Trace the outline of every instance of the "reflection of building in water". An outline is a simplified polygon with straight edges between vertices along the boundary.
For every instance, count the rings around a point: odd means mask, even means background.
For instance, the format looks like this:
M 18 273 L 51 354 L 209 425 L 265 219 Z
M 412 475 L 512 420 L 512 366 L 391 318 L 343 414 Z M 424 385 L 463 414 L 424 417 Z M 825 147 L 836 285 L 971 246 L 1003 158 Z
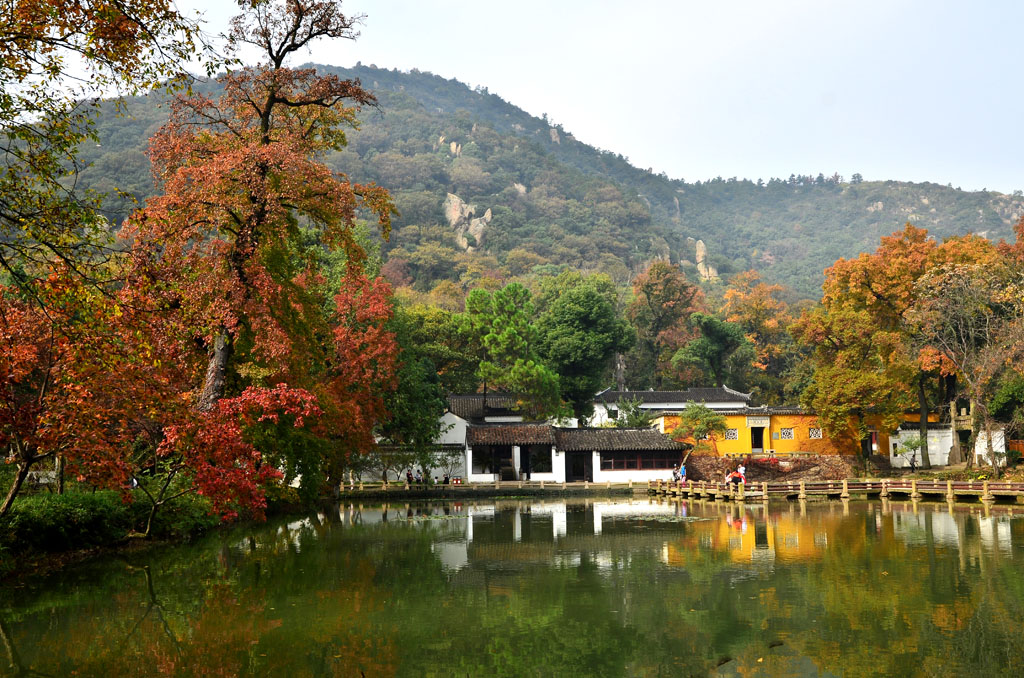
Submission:
M 669 544 L 666 554 L 666 562 L 671 565 L 684 566 L 703 552 L 724 553 L 734 562 L 773 563 L 793 562 L 819 559 L 827 547 L 829 533 L 842 518 L 838 516 L 819 516 L 817 520 L 811 521 L 789 512 L 779 512 L 768 515 L 759 514 L 758 507 L 745 507 L 726 506 L 718 520 L 694 523 L 684 538 Z

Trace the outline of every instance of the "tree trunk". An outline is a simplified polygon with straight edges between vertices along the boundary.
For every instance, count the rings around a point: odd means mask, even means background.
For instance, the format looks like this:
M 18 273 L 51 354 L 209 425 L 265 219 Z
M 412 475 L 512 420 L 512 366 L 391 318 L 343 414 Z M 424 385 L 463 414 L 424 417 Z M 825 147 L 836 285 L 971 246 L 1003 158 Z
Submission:
M 956 406 L 955 401 L 949 401 L 950 422 L 952 437 L 952 443 L 947 462 L 949 465 L 962 463 L 963 459 L 959 435 L 956 424 Z
M 65 468 L 64 457 L 61 453 L 55 456 L 54 467 L 57 490 L 57 493 L 63 495 L 65 487 L 64 478 L 65 474 L 64 473 Z
M 967 468 L 973 468 L 976 460 L 975 449 L 978 434 L 979 426 L 978 416 L 975 409 L 975 402 L 972 397 L 970 402 L 972 422 L 971 430 L 965 455 Z
M 197 406 L 200 411 L 209 411 L 219 399 L 223 397 L 225 386 L 225 379 L 227 366 L 233 351 L 233 345 L 226 329 L 222 328 L 215 338 L 213 351 L 210 356 L 202 390 Z
M 920 417 L 919 428 L 919 432 L 922 444 L 921 448 L 922 462 L 922 469 L 927 470 L 931 470 L 931 465 L 928 444 L 928 407 L 925 389 L 925 381 L 926 375 L 922 372 L 919 376 L 918 400 Z
M 992 420 L 986 407 L 982 413 L 986 436 L 986 447 L 990 461 L 997 479 L 1001 477 L 1001 470 L 996 455 L 993 444 L 992 433 Z
M 0 517 L 5 516 L 8 512 L 23 483 L 27 476 L 32 462 L 20 460 L 17 463 L 17 472 L 14 480 L 7 494 L 2 506 L 0 506 Z

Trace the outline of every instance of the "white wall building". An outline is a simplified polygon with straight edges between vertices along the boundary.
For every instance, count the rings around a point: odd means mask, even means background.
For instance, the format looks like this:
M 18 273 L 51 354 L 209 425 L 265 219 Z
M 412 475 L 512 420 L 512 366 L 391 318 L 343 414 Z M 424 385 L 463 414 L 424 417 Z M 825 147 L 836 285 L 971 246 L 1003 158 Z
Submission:
M 594 402 L 594 414 L 590 420 L 590 425 L 597 427 L 603 426 L 619 418 L 619 401 L 638 400 L 641 409 L 649 411 L 653 414 L 672 414 L 680 412 L 691 402 L 705 405 L 711 409 L 719 410 L 742 409 L 749 405 L 752 396 L 723 386 L 712 388 L 693 388 L 680 391 L 620 391 L 606 390 L 596 395 Z

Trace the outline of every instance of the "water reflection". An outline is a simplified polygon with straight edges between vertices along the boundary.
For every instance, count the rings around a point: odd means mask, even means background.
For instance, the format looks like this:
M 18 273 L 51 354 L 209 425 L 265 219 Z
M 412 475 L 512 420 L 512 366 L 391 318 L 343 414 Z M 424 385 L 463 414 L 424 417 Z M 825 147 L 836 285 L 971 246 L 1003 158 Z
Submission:
M 1024 521 L 1008 507 L 883 502 L 734 504 L 710 501 L 641 500 L 532 501 L 516 500 L 429 504 L 347 505 L 298 519 L 216 535 L 200 543 L 90 563 L 20 589 L 2 590 L 0 613 L 0 675 L 500 676 L 547 675 L 916 675 L 1019 674 L 1018 622 L 1024 612 L 1024 584 L 1017 575 L 1024 543 Z

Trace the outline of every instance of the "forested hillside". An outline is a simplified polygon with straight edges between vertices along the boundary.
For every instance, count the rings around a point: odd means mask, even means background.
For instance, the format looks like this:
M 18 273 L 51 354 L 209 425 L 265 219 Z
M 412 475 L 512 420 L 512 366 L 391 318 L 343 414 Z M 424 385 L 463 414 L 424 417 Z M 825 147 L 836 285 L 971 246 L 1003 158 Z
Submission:
M 382 246 L 389 276 L 425 292 L 448 280 L 465 290 L 481 281 L 568 267 L 605 272 L 622 285 L 653 258 L 666 257 L 681 264 L 691 279 L 725 277 L 752 268 L 812 299 L 819 295 L 823 269 L 839 258 L 874 248 L 880 238 L 910 221 L 939 237 L 974 232 L 996 240 L 1011 236 L 1011 226 L 1024 212 L 1024 196 L 968 191 L 930 183 L 880 182 L 819 174 L 761 181 L 726 179 L 689 183 L 633 167 L 625 158 L 577 141 L 568 130 L 530 115 L 493 94 L 423 72 L 404 73 L 358 65 L 354 69 L 323 68 L 345 77 L 356 77 L 379 98 L 378 109 L 361 112 L 361 129 L 349 133 L 349 147 L 326 158 L 328 165 L 358 181 L 375 181 L 392 192 L 400 212 L 390 241 Z M 83 159 L 91 164 L 80 177 L 80 186 L 109 192 L 121 188 L 141 200 L 154 193 L 145 146 L 167 115 L 155 98 L 130 100 L 127 116 L 104 115 L 98 124 L 99 142 L 84 149 Z M 110 201 L 112 220 L 119 221 L 127 214 L 127 204 L 114 198 Z

